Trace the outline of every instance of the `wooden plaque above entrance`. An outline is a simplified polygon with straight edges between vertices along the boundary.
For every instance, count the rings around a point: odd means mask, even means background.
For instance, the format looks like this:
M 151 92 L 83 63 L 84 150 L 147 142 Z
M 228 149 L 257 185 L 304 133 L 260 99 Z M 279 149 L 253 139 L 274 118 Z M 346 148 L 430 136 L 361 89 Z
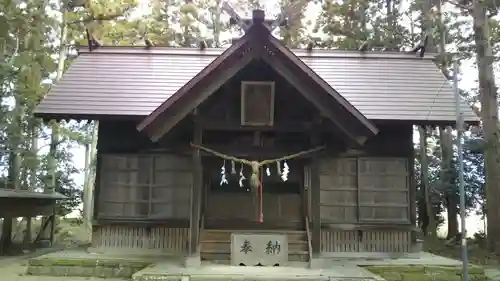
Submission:
M 241 84 L 241 125 L 254 126 L 273 126 L 274 122 L 274 109 L 275 87 L 275 83 L 271 81 L 243 81 Z

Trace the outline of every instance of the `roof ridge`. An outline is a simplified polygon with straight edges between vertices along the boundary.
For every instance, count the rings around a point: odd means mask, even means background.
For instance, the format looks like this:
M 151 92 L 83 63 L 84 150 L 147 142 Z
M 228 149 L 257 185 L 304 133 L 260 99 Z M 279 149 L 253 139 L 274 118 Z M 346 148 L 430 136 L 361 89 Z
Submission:
M 102 46 L 97 49 L 90 51 L 85 47 L 77 47 L 78 54 L 117 54 L 121 55 L 125 54 L 130 55 L 169 55 L 173 56 L 177 55 L 186 56 L 218 56 L 224 52 L 228 48 L 207 48 L 203 50 L 196 48 L 172 47 L 159 47 L 147 48 L 144 46 Z M 377 59 L 400 59 L 431 60 L 435 58 L 436 54 L 426 53 L 424 58 L 412 53 L 402 51 L 398 52 L 392 51 L 366 51 L 331 49 L 315 49 L 311 51 L 304 49 L 290 49 L 298 57 L 336 58 L 354 58 Z

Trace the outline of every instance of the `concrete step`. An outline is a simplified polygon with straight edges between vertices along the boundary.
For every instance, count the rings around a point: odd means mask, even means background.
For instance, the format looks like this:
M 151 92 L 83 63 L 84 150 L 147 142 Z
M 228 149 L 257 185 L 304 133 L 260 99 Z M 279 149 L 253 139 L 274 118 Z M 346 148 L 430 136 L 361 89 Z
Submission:
M 205 252 L 201 252 L 200 254 L 201 260 L 206 261 L 212 261 L 217 260 L 230 261 L 231 259 L 231 255 L 230 253 L 222 252 L 211 251 L 207 251 Z M 297 252 L 295 253 L 289 253 L 288 257 L 288 261 L 299 262 L 308 262 L 309 258 L 308 253 L 306 252 Z
M 381 280 L 373 278 L 376 275 L 359 272 L 364 270 L 354 267 L 350 268 L 333 266 L 327 269 L 311 269 L 307 268 L 307 263 L 293 262 L 290 265 L 281 267 L 262 267 L 230 266 L 226 264 L 202 262 L 201 267 L 191 268 L 180 267 L 173 264 L 159 263 L 152 267 L 148 267 L 141 271 L 136 273 L 132 278 L 133 281 L 171 280 L 186 281 L 232 281 L 236 280 L 241 281 L 287 281 L 291 280 L 296 281 L 368 281 Z
M 306 231 L 275 230 L 221 230 L 203 229 L 200 235 L 201 241 L 226 240 L 230 241 L 232 233 L 244 233 L 265 234 L 286 234 L 289 241 L 303 241 L 306 237 Z

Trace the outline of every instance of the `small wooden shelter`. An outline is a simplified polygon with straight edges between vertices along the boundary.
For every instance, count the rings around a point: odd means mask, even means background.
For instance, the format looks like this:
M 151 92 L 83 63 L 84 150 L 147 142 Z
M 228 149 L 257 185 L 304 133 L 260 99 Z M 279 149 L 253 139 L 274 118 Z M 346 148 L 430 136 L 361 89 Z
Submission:
M 34 217 L 42 215 L 53 215 L 55 204 L 57 200 L 63 200 L 68 198 L 61 193 L 55 192 L 45 193 L 32 191 L 1 188 L 0 191 L 0 217 L 4 218 L 5 217 L 13 218 L 22 217 Z
M 255 19 L 246 34 L 226 50 L 210 49 L 205 50 L 155 47 L 101 47 L 91 51 L 79 49 L 79 56 L 58 84 L 54 86 L 35 111 L 44 119 L 90 119 L 99 121 L 98 155 L 92 248 L 177 253 L 209 260 L 229 260 L 231 233 L 278 233 L 288 235 L 288 255 L 290 260 L 307 260 L 325 253 L 352 252 L 411 253 L 416 239 L 415 185 L 413 178 L 413 124 L 451 124 L 455 121 L 452 89 L 433 61 L 433 57 L 405 53 L 326 50 L 290 50 L 271 34 L 262 21 Z M 465 121 L 476 121 L 476 117 L 464 102 Z
M 49 219 L 43 221 L 35 240 L 32 242 L 31 231 L 25 238 L 26 246 L 31 247 L 31 242 L 39 243 L 45 240 L 51 244 L 54 242 L 54 226 L 56 213 L 55 208 L 57 201 L 69 199 L 61 193 L 55 192 L 49 192 L 45 193 L 27 190 L 16 189 L 7 184 L 5 188 L 0 188 L 0 218 L 10 220 L 21 217 L 30 218 L 43 215 L 48 217 Z M 0 240 L 0 255 L 7 254 L 12 250 L 12 231 L 2 232 Z M 28 222 L 26 220 L 27 228 L 31 230 Z M 9 231 L 9 227 L 3 229 Z M 50 226 L 50 233 L 48 231 Z

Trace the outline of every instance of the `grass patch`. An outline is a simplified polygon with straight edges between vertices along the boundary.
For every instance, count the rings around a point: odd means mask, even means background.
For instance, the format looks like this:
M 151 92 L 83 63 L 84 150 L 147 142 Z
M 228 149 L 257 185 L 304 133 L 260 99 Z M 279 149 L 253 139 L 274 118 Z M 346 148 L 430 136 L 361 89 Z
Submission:
M 28 275 L 42 276 L 63 276 L 86 277 L 119 278 L 130 278 L 135 273 L 149 265 L 152 262 L 140 261 L 135 261 L 120 259 L 75 259 L 53 258 L 34 258 L 29 260 L 27 272 Z
M 474 245 L 469 246 L 468 256 L 469 262 L 472 264 L 488 266 L 500 266 L 500 260 L 498 256 L 481 247 L 478 247 Z M 428 250 L 432 253 L 441 256 L 458 260 L 461 260 L 461 251 L 460 247 L 456 246 L 454 247 L 443 247 L 439 249 L 435 250 Z
M 403 266 L 367 266 L 363 268 L 380 276 L 388 281 L 462 281 L 461 268 L 456 266 L 443 266 L 421 265 L 407 265 Z M 469 281 L 483 281 L 487 280 L 485 276 L 483 268 L 476 266 L 469 266 Z
M 60 258 L 49 258 L 39 257 L 37 258 L 33 258 L 29 260 L 29 265 L 34 266 L 79 266 L 94 267 L 98 266 L 113 267 L 125 267 L 125 266 L 137 268 L 144 268 L 152 262 L 138 261 L 122 259 L 86 259 L 80 259 L 74 258 L 70 259 Z

